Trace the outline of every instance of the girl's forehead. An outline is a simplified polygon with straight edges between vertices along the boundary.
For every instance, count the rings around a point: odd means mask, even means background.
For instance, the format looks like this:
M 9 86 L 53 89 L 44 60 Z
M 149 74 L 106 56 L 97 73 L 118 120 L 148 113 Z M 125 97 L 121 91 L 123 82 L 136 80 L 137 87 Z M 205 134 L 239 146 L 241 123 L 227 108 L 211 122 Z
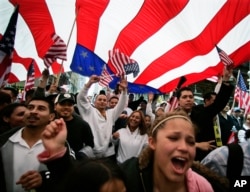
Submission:
M 180 118 L 175 118 L 167 120 L 163 126 L 163 128 L 167 129 L 166 130 L 170 129 L 168 130 L 173 130 L 178 128 L 179 129 L 185 129 L 189 128 L 194 129 L 192 123 L 191 123 L 188 121 L 184 119 Z

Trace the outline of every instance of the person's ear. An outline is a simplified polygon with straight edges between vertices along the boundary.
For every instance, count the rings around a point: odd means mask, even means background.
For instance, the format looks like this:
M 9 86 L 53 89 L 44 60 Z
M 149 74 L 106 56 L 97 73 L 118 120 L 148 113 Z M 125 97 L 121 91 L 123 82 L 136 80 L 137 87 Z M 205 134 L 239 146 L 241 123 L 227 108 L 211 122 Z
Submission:
M 55 113 L 51 113 L 49 119 L 50 122 L 54 120 L 55 118 Z
M 9 123 L 9 118 L 5 116 L 3 118 L 4 122 Z
M 153 137 L 149 137 L 148 139 L 149 147 L 153 150 L 155 150 L 156 146 L 156 143 L 154 138 Z

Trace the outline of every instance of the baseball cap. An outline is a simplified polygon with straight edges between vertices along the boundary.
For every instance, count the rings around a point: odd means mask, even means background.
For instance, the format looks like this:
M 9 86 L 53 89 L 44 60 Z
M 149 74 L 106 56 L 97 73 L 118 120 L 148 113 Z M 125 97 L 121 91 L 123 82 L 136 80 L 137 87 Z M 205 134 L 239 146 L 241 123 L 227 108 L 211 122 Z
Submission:
M 155 109 L 155 113 L 156 112 L 160 109 L 164 111 L 164 108 L 162 107 L 158 107 Z
M 235 107 L 234 110 L 234 112 L 241 112 L 240 108 L 239 107 Z
M 73 95 L 69 93 L 60 93 L 62 94 L 58 94 L 54 102 L 56 105 L 56 103 L 60 103 L 66 100 L 71 101 L 73 103 L 75 103 L 75 99 Z

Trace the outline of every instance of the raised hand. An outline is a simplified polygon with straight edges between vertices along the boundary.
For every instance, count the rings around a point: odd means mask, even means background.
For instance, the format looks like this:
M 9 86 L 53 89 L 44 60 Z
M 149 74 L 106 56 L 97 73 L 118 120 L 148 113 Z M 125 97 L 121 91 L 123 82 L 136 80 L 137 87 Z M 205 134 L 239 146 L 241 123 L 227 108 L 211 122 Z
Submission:
M 100 81 L 100 77 L 96 75 L 92 75 L 89 79 L 90 80 L 86 83 L 86 87 L 90 88 L 90 87 L 92 84 Z
M 124 77 L 126 76 L 122 76 L 119 84 L 120 88 L 124 91 L 126 91 L 128 86 L 128 83 L 126 78 Z
M 53 154 L 57 154 L 59 152 L 66 149 L 65 145 L 67 134 L 67 129 L 64 120 L 61 118 L 53 121 L 49 124 L 46 127 L 42 134 L 42 138 L 43 144 L 45 148 L 50 154 L 52 156 Z

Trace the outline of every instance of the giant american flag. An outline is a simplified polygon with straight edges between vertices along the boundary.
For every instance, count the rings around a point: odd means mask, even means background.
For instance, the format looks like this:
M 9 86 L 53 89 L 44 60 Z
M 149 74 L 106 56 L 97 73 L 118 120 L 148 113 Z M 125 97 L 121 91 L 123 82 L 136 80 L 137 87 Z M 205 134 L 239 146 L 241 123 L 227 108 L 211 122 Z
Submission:
M 67 50 L 67 62 L 64 62 L 65 71 L 69 70 L 72 62 L 75 66 L 76 73 L 81 73 L 86 66 L 84 62 L 88 63 L 87 68 L 93 72 L 101 74 L 102 70 L 95 72 L 95 70 L 102 69 L 103 63 L 107 63 L 112 72 L 116 73 L 115 69 L 108 57 L 108 50 L 118 49 L 131 58 L 138 62 L 140 69 L 139 75 L 134 78 L 132 74 L 127 77 L 130 84 L 131 91 L 147 91 L 146 86 L 162 92 L 170 92 L 177 86 L 179 77 L 184 76 L 187 78 L 184 86 L 197 82 L 212 76 L 215 76 L 222 71 L 223 67 L 217 52 L 215 45 L 222 48 L 234 62 L 234 68 L 240 65 L 244 62 L 250 60 L 250 22 L 249 9 L 250 0 L 165 0 L 161 1 L 151 0 L 105 0 L 101 1 L 97 0 L 79 0 L 75 1 L 71 0 L 60 1 L 48 0 L 39 0 L 44 4 L 46 4 L 48 8 L 41 7 L 31 0 L 18 1 L 26 5 L 21 14 L 27 27 L 35 19 L 30 19 L 35 15 L 37 11 L 28 11 L 37 8 L 39 13 L 52 16 L 49 18 L 54 22 L 49 22 L 54 28 L 57 34 L 66 42 L 70 40 L 69 46 Z M 45 65 L 37 55 L 36 51 L 41 45 L 33 42 L 32 46 L 23 40 L 20 45 L 26 46 L 22 50 L 18 47 L 16 47 L 18 54 L 24 57 L 30 57 L 35 58 L 40 69 Z M 73 62 L 74 47 L 81 46 L 83 52 L 79 52 L 74 55 L 85 58 L 83 63 Z M 99 58 L 100 65 L 92 62 L 88 62 L 89 59 L 97 60 L 90 58 L 90 52 Z M 5 7 L 0 5 L 0 15 L 5 15 Z M 72 36 L 69 35 L 76 17 L 76 27 L 73 31 Z M 4 0 L 0 0 L 1 4 L 9 4 L 9 2 Z M 0 16 L 0 30 L 1 24 L 6 22 Z M 30 32 L 34 35 L 34 28 L 29 28 Z M 25 16 L 25 12 L 29 13 L 28 17 Z M 41 22 L 37 22 L 38 27 Z

